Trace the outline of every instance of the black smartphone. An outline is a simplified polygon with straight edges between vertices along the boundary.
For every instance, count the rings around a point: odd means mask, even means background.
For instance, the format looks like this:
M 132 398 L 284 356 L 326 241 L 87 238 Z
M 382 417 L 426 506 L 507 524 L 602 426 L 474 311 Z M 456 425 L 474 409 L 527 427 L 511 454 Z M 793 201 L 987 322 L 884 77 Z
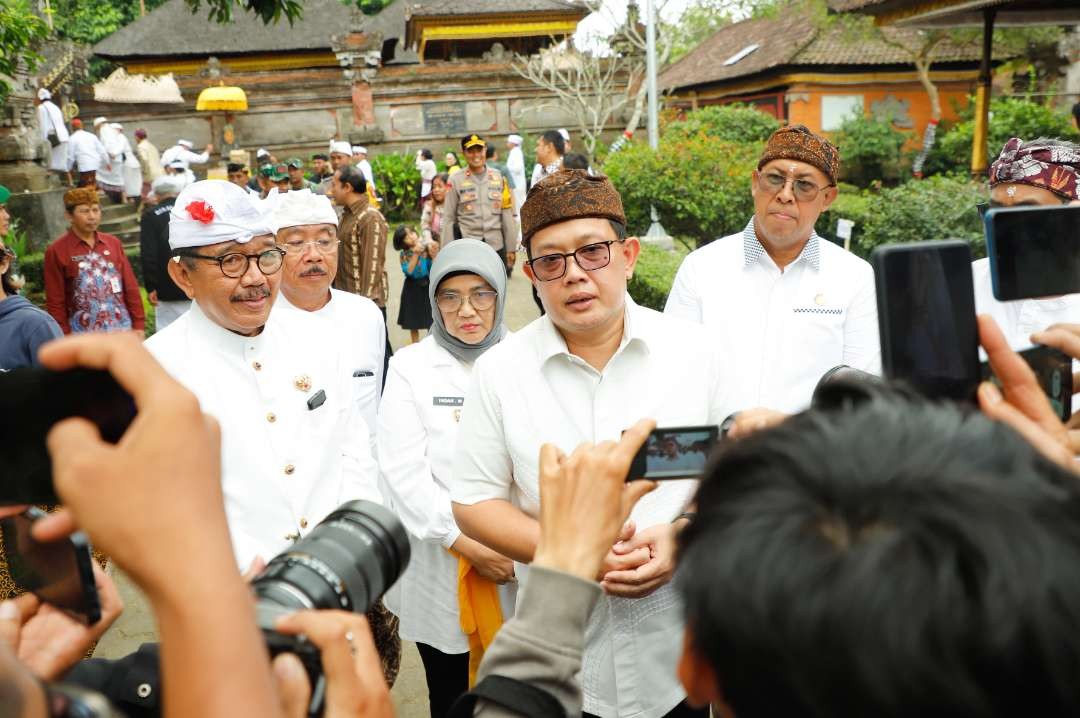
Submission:
M 629 469 L 627 480 L 639 479 L 662 480 L 699 478 L 703 476 L 707 462 L 719 438 L 719 427 L 703 425 L 654 429 L 636 455 Z
M 887 245 L 876 248 L 871 256 L 875 279 L 883 373 L 887 378 L 904 381 L 929 397 L 973 401 L 980 379 L 977 331 L 970 248 L 964 241 L 945 240 Z
M 1058 349 L 1039 345 L 1017 352 L 1033 370 L 1040 385 L 1050 402 L 1056 414 L 1064 421 L 1068 421 L 1072 413 L 1073 385 L 1072 358 Z M 993 374 L 988 362 L 981 362 L 981 378 L 999 383 Z
M 1055 296 L 1080 292 L 1080 206 L 1061 205 L 989 209 L 984 218 L 988 255 L 990 264 L 993 294 L 999 301 Z
M 46 514 L 42 511 L 32 507 L 17 515 L 0 519 L 0 534 L 2 538 L 4 555 L 14 584 L 21 592 L 31 592 L 44 602 L 80 614 L 92 625 L 101 619 L 100 603 L 91 563 L 93 559 L 87 536 L 79 531 L 64 539 L 48 542 L 39 542 L 31 536 L 31 525 Z
M 52 482 L 51 462 L 46 447 L 46 435 L 54 424 L 69 417 L 83 417 L 96 424 L 104 440 L 114 443 L 118 441 L 134 418 L 136 411 L 134 401 L 106 371 L 79 369 L 57 372 L 36 368 L 22 368 L 0 373 L 0 435 L 4 440 L 5 449 L 0 454 L 0 504 L 59 504 Z

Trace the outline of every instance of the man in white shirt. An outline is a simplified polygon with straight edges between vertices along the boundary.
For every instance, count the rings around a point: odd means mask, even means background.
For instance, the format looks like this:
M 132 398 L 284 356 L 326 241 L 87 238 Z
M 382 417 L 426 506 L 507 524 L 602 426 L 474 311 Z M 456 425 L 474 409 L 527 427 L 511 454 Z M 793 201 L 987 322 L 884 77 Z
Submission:
M 177 161 L 181 164 L 188 184 L 195 182 L 195 176 L 189 165 L 193 164 L 206 164 L 214 148 L 212 144 L 208 144 L 202 153 L 194 153 L 192 141 L 181 138 L 178 143 L 161 154 L 161 162 L 165 167 Z
M 537 288 L 548 313 L 492 348 L 476 361 L 461 420 L 451 486 L 455 520 L 465 534 L 524 565 L 531 562 L 538 538 L 538 459 L 541 445 L 551 443 L 568 456 L 580 443 L 614 440 L 639 418 L 654 418 L 660 427 L 719 424 L 731 410 L 718 349 L 701 328 L 636 305 L 625 291 L 641 247 L 636 238 L 625 238 L 625 220 L 620 197 L 607 178 L 567 169 L 534 186 L 521 211 L 525 247 L 531 258 L 524 269 Z M 685 695 L 675 676 L 682 623 L 670 581 L 674 565 L 675 532 L 686 523 L 680 516 L 696 487 L 696 481 L 667 481 L 639 503 L 622 535 L 605 562 L 602 583 L 605 593 L 589 623 L 581 678 L 586 714 L 648 718 L 697 714 L 682 703 Z M 515 572 L 522 577 L 528 568 L 519 564 Z
M 515 200 L 515 210 L 519 212 L 524 203 L 527 190 L 524 155 L 522 150 L 523 138 L 517 134 L 512 134 L 507 137 L 508 154 L 506 164 L 509 175 L 513 178 L 512 192 Z
M 105 116 L 99 116 L 94 119 L 94 128 L 109 157 L 109 163 L 98 168 L 96 183 L 99 189 L 113 197 L 114 201 L 123 201 L 124 183 L 123 173 L 125 141 L 122 134 L 112 127 Z
M 78 174 L 77 187 L 96 185 L 96 174 L 99 169 L 110 164 L 111 160 L 105 147 L 96 135 L 83 129 L 82 122 L 78 117 L 71 122 L 73 131 L 69 138 L 67 165 L 68 170 L 74 168 Z
M 1071 203 L 1080 203 L 1080 145 L 1063 140 L 1041 138 L 1026 142 L 1018 138 L 1011 138 L 990 168 L 990 207 L 1058 206 Z M 1031 334 L 1043 331 L 1055 323 L 1080 323 L 1080 294 L 1002 302 L 993 297 L 989 258 L 981 258 L 972 264 L 977 312 L 991 315 L 1002 330 L 1011 348 L 1018 350 L 1031 347 Z
M 664 313 L 704 324 L 715 343 L 724 348 L 729 363 L 726 374 L 737 379 L 734 384 L 735 410 L 762 408 L 791 414 L 807 407 L 820 376 L 835 366 L 845 365 L 871 373 L 880 373 L 880 352 L 873 271 L 870 264 L 817 235 L 813 224 L 835 198 L 840 153 L 825 139 L 798 125 L 779 129 L 770 139 L 751 178 L 755 212 L 744 231 L 715 241 L 689 254 L 679 268 Z
M 226 181 L 212 180 L 187 185 L 178 196 L 170 217 L 169 244 L 175 255 L 168 268 L 170 277 L 193 300 L 190 310 L 145 343 L 170 374 L 197 395 L 203 411 L 215 417 L 221 426 L 223 492 L 236 561 L 242 570 L 258 559 L 269 560 L 308 532 L 333 509 L 353 498 L 382 501 L 377 486 L 377 469 L 367 440 L 368 430 L 340 373 L 336 355 L 317 328 L 270 312 L 278 293 L 285 250 L 276 246 L 269 217 L 262 215 L 243 190 Z
M 536 185 L 541 179 L 555 173 L 561 169 L 562 159 L 566 151 L 566 143 L 562 133 L 556 130 L 548 130 L 538 138 L 536 146 L 536 156 L 537 162 L 532 173 L 530 186 Z
M 366 181 L 373 191 L 376 191 L 376 187 L 372 167 L 367 158 L 367 151 L 365 147 L 361 146 L 352 146 L 352 153 L 353 163 L 361 172 L 364 176 Z
M 385 324 L 380 309 L 367 297 L 330 288 L 336 275 L 338 261 L 337 216 L 329 198 L 301 189 L 278 196 L 273 212 L 273 223 L 277 229 L 277 243 L 286 250 L 280 293 L 274 311 L 292 315 L 322 328 L 328 339 L 340 352 L 339 364 L 346 384 L 351 386 L 356 407 L 367 424 L 371 442 L 374 447 L 377 411 L 383 379 L 385 344 Z
M 64 174 L 68 173 L 68 146 L 69 134 L 65 124 L 63 114 L 57 105 L 51 101 L 51 92 L 45 88 L 39 88 L 37 95 L 37 117 L 42 139 L 50 144 L 50 157 L 48 166 L 49 170 Z

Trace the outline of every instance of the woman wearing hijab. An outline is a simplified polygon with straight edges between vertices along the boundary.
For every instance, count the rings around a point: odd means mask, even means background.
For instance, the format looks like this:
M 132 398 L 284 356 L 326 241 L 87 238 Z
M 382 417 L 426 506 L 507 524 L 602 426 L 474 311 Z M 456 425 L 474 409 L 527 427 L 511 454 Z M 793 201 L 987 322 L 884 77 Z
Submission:
M 462 534 L 454 521 L 448 489 L 461 410 L 475 359 L 508 335 L 503 319 L 507 288 L 505 267 L 494 250 L 479 240 L 461 239 L 442 248 L 430 269 L 429 291 L 433 321 L 429 336 L 396 352 L 391 359 L 380 408 L 377 436 L 380 471 L 391 503 L 409 532 L 412 559 L 403 577 L 386 598 L 386 605 L 400 617 L 400 637 L 416 642 L 426 673 L 432 718 L 443 718 L 459 695 L 467 690 L 481 656 L 503 619 L 511 618 L 515 597 L 512 561 Z

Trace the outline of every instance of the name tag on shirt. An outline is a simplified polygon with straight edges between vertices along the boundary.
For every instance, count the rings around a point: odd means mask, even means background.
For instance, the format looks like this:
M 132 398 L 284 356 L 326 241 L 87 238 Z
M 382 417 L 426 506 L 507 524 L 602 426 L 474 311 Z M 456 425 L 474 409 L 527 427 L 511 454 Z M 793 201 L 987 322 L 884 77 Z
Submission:
M 433 399 L 433 406 L 456 407 L 462 407 L 464 402 L 464 397 L 455 397 L 435 396 Z
M 110 279 L 110 283 L 112 292 L 118 294 L 122 292 L 122 288 L 120 280 L 114 277 Z

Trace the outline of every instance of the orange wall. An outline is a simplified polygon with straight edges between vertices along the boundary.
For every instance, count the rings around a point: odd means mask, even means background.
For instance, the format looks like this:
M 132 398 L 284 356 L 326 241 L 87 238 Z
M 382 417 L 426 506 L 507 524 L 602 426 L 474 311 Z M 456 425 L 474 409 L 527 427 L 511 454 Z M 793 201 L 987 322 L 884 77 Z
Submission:
M 913 82 L 891 84 L 881 83 L 846 85 L 832 85 L 801 83 L 791 85 L 786 93 L 789 124 L 803 124 L 815 132 L 821 132 L 822 116 L 822 96 L 827 95 L 863 95 L 864 111 L 869 115 L 872 104 L 890 95 L 909 102 L 908 115 L 915 125 L 910 129 L 919 136 L 908 144 L 912 147 L 921 145 L 921 135 L 931 117 L 930 102 L 921 84 Z M 964 81 L 938 83 L 944 121 L 951 122 L 958 119 L 954 108 L 964 108 L 968 103 L 969 95 L 974 92 L 974 84 Z

